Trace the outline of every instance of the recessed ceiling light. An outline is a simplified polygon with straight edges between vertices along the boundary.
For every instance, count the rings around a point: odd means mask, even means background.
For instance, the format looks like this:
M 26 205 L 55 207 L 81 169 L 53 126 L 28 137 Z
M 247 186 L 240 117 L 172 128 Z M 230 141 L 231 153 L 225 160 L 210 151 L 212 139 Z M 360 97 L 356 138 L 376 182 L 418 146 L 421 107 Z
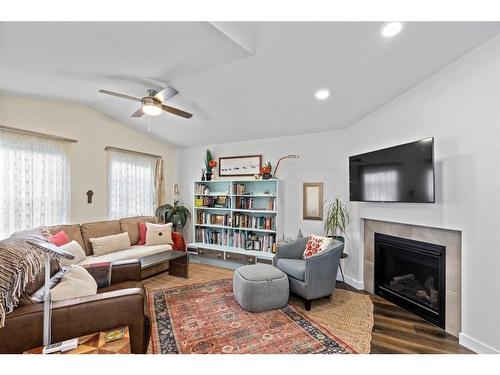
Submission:
M 386 38 L 390 38 L 395 36 L 395 35 L 399 34 L 403 27 L 403 24 L 400 22 L 388 22 L 383 25 L 381 31 L 381 35 Z
M 315 94 L 316 99 L 321 100 L 326 100 L 330 95 L 330 91 L 327 89 L 319 89 L 321 90 L 317 90 Z

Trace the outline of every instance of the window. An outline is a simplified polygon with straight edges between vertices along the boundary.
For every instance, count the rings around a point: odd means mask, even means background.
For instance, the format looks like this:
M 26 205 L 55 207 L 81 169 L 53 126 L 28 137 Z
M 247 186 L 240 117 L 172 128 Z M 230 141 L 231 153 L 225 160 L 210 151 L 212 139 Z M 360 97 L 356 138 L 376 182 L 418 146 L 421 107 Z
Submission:
M 155 208 L 155 166 L 157 159 L 147 156 L 132 153 L 109 150 L 108 153 L 108 218 L 114 219 L 132 216 L 145 215 L 153 215 Z
M 45 225 L 49 226 L 67 222 L 69 214 L 69 194 L 70 190 L 69 167 L 66 142 L 47 138 L 0 130 L 0 238 L 4 238 L 16 231 Z

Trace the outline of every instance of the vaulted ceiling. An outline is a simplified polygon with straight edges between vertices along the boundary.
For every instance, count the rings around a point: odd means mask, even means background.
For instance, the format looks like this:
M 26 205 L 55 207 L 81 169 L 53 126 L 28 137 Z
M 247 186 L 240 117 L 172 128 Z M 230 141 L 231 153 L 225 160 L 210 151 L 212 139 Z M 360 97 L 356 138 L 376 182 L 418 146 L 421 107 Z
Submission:
M 197 22 L 129 23 L 0 23 L 0 93 L 26 95 L 74 101 L 90 105 L 128 125 L 147 132 L 148 116 L 138 119 L 129 117 L 138 107 L 138 103 L 98 94 L 100 88 L 142 97 L 149 88 L 160 89 L 169 84 L 181 92 L 167 103 L 195 114 L 189 121 L 167 113 L 151 118 L 151 134 L 172 144 L 182 146 L 220 143 L 346 128 L 361 118 L 428 77 L 477 46 L 500 33 L 500 23 L 452 22 L 408 22 L 400 34 L 391 39 L 381 38 L 380 31 L 381 23 L 374 22 L 288 23 L 219 23 Z M 320 102 L 315 99 L 314 92 L 320 88 L 328 88 L 331 93 L 329 100 Z

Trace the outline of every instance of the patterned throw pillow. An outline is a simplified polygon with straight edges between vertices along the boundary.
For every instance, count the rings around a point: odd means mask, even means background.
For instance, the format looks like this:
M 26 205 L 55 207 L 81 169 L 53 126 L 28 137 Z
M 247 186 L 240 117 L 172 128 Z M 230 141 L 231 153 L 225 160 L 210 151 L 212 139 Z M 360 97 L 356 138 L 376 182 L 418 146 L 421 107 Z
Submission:
M 328 237 L 319 236 L 312 234 L 309 239 L 306 245 L 303 255 L 303 260 L 313 256 L 318 253 L 319 253 L 328 248 L 331 243 L 333 239 Z
M 169 245 L 173 244 L 172 235 L 172 223 L 164 224 L 154 224 L 147 222 L 145 224 L 147 229 L 146 234 L 146 241 L 145 245 L 149 246 L 156 245 Z

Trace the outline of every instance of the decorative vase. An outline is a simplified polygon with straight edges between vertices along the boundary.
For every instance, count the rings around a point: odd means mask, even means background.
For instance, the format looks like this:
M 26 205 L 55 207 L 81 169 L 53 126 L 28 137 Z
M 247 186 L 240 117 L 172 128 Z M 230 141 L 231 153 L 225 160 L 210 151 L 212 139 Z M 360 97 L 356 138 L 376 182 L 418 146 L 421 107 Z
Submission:
M 272 175 L 269 173 L 265 174 L 262 174 L 262 179 L 267 180 L 272 178 Z
M 206 181 L 211 181 L 212 179 L 212 173 L 210 172 L 206 172 Z

